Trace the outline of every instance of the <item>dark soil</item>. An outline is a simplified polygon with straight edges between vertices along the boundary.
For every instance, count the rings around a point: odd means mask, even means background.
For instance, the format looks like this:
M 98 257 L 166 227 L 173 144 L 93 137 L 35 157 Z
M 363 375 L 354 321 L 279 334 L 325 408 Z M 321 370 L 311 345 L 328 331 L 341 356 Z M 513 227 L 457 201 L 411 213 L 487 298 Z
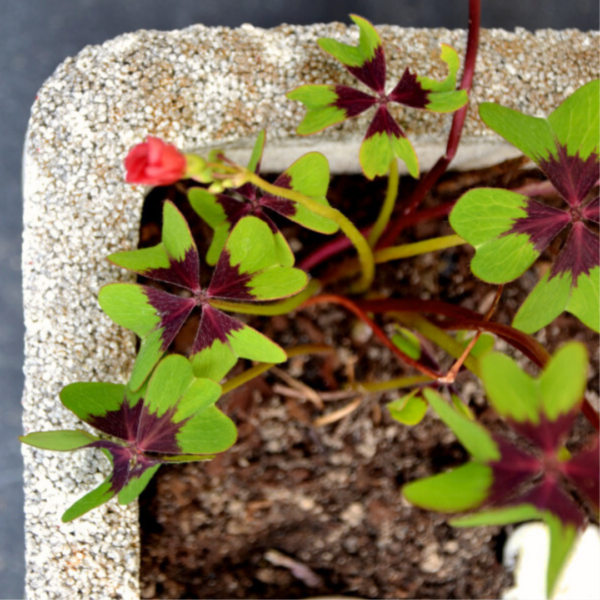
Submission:
M 218 404 L 239 426 L 239 441 L 231 450 L 208 462 L 162 468 L 140 499 L 142 539 L 141 578 L 143 598 L 300 598 L 329 594 L 369 598 L 497 598 L 512 580 L 501 563 L 502 546 L 509 529 L 494 527 L 461 530 L 450 527 L 443 516 L 413 508 L 401 498 L 400 489 L 404 483 L 446 470 L 467 460 L 467 454 L 449 430 L 431 413 L 415 428 L 404 427 L 390 418 L 384 404 L 398 396 L 393 393 L 365 395 L 356 409 L 331 425 L 315 426 L 314 419 L 349 405 L 355 398 L 328 400 L 321 410 L 290 382 L 289 376 L 322 393 L 338 390 L 350 381 L 382 381 L 408 372 L 361 324 L 338 307 L 322 305 L 293 315 L 249 321 L 285 348 L 304 343 L 329 343 L 338 350 L 333 356 L 297 357 L 282 367 L 284 374 L 271 372 L 224 397 Z M 390 264 L 378 270 L 377 289 L 395 297 L 439 298 L 483 313 L 490 305 L 496 289 L 475 279 L 469 271 L 470 250 L 463 247 Z M 477 186 L 514 187 L 542 178 L 538 171 L 521 171 L 519 160 L 481 171 L 446 175 L 427 198 L 426 207 L 456 199 L 468 189 Z M 346 176 L 332 179 L 329 199 L 362 226 L 373 221 L 384 193 L 385 181 L 365 182 L 362 177 Z M 160 239 L 160 206 L 165 196 L 174 200 L 190 220 L 200 248 L 205 247 L 210 234 L 176 188 L 158 188 L 148 196 L 142 223 L 141 246 L 155 245 Z M 594 370 L 598 362 L 598 338 L 567 313 L 537 335 L 551 353 L 569 338 L 587 343 Z M 538 278 L 533 270 L 506 287 L 494 320 L 508 324 Z M 477 380 L 465 372 L 457 380 L 462 397 L 485 423 L 494 428 L 502 427 L 486 403 Z M 325 237 L 280 223 L 299 259 L 323 242 Z M 401 237 L 403 243 L 452 233 L 446 219 L 416 225 Z M 581 417 L 572 440 L 573 447 L 584 445 L 592 429 Z M 402 179 L 400 197 L 405 197 L 415 183 Z M 452 362 L 439 351 L 435 357 L 447 368 Z M 187 344 L 185 332 L 177 342 L 180 351 Z M 597 393 L 597 372 L 591 373 L 593 391 Z M 234 373 L 251 366 L 240 360 Z M 538 272 L 545 267 L 543 259 L 535 265 Z M 510 351 L 504 343 L 498 342 L 503 351 Z

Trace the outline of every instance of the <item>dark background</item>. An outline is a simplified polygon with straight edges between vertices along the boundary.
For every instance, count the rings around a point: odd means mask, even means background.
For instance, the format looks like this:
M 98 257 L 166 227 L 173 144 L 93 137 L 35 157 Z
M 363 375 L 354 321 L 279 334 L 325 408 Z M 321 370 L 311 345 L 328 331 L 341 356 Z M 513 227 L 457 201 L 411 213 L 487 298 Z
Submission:
M 23 567 L 22 464 L 17 436 L 21 433 L 20 404 L 23 382 L 22 369 L 23 337 L 20 257 L 22 211 L 21 188 L 21 155 L 30 107 L 37 91 L 59 63 L 89 44 L 99 44 L 122 33 L 143 29 L 172 30 L 198 23 L 235 27 L 247 23 L 266 28 L 276 26 L 283 22 L 298 24 L 335 21 L 349 22 L 347 13 L 357 13 L 377 24 L 393 24 L 410 27 L 434 27 L 467 28 L 468 0 L 330 0 L 326 2 L 265 0 L 0 0 L 0 181 L 3 187 L 0 199 L 0 487 L 0 598 L 23 598 Z M 530 0 L 524 1 L 482 0 L 482 26 L 508 29 L 575 28 L 586 30 L 598 28 L 599 12 L 597 0 Z

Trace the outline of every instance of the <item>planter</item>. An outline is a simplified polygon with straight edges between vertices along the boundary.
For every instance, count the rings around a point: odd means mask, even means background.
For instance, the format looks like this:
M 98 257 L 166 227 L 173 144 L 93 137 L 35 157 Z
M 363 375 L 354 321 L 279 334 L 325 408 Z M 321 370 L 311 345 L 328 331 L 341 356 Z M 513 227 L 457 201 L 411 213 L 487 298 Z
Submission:
M 228 147 L 232 158 L 244 161 L 255 133 L 268 126 L 269 143 L 264 162 L 265 170 L 280 171 L 309 149 L 326 152 L 334 172 L 358 172 L 358 147 L 367 123 L 362 117 L 315 137 L 300 139 L 293 134 L 303 109 L 285 99 L 284 93 L 303 83 L 349 82 L 349 75 L 319 51 L 315 39 L 324 36 L 355 41 L 357 30 L 338 24 L 303 27 L 284 26 L 266 31 L 246 26 L 236 30 L 197 26 L 173 33 L 143 32 L 125 35 L 96 47 L 90 47 L 63 63 L 41 89 L 33 109 L 26 142 L 24 172 L 24 290 L 26 329 L 25 431 L 68 428 L 79 425 L 57 400 L 59 390 L 74 381 L 125 381 L 133 362 L 136 342 L 131 334 L 114 325 L 97 307 L 97 292 L 103 284 L 129 277 L 104 259 L 108 253 L 135 248 L 144 190 L 124 185 L 122 161 L 126 151 L 149 133 L 173 142 L 181 149 Z M 60 523 L 61 512 L 84 490 L 100 483 L 104 463 L 87 451 L 66 455 L 37 451 L 28 447 L 24 449 L 26 472 L 27 589 L 30 597 L 138 597 L 139 539 L 136 508 L 110 503 L 70 524 Z M 483 30 L 473 100 L 494 101 L 531 113 L 547 113 L 578 87 L 597 75 L 597 34 L 545 31 L 533 35 L 522 30 L 515 33 Z M 383 43 L 403 49 L 390 57 L 389 70 L 398 78 L 405 65 L 437 68 L 438 43 L 447 42 L 464 54 L 465 31 L 381 28 Z M 470 113 L 454 168 L 475 168 L 499 162 L 516 154 Z M 443 150 L 450 121 L 447 117 L 410 111 L 400 117 L 421 158 L 421 170 L 427 170 Z

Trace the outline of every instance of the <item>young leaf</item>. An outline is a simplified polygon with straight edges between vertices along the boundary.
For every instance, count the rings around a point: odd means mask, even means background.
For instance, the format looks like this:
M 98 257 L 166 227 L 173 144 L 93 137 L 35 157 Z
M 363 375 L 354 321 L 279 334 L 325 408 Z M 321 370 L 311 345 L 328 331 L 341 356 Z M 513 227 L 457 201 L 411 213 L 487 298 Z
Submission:
M 320 47 L 345 65 L 348 71 L 363 83 L 378 93 L 383 93 L 385 89 L 386 66 L 384 53 L 380 38 L 375 29 L 369 21 L 356 15 L 349 15 L 353 22 L 358 26 L 360 34 L 358 47 L 351 46 L 326 38 L 320 38 L 318 42 Z
M 468 418 L 449 406 L 439 394 L 433 390 L 428 388 L 424 392 L 425 397 L 431 406 L 436 412 L 442 420 L 454 433 L 458 439 L 474 458 L 481 461 L 494 461 L 500 458 L 500 454 L 497 445 L 485 428 Z
M 468 96 L 466 90 L 455 90 L 456 84 L 456 77 L 460 64 L 457 52 L 450 46 L 442 43 L 441 58 L 448 67 L 448 75 L 444 80 L 439 81 L 414 74 L 407 68 L 398 84 L 389 95 L 390 100 L 410 107 L 429 110 L 433 112 L 453 112 L 463 107 L 468 101 Z
M 387 407 L 390 412 L 391 417 L 395 420 L 405 425 L 413 426 L 418 424 L 424 417 L 427 411 L 427 404 L 418 394 L 420 390 L 413 390 L 412 392 L 388 404 Z
M 493 481 L 492 470 L 488 467 L 476 462 L 470 462 L 453 470 L 405 485 L 402 489 L 402 493 L 409 502 L 421 508 L 443 512 L 457 512 L 469 510 L 480 506 L 485 500 Z
M 261 195 L 260 191 L 252 184 L 246 184 L 234 190 L 231 195 L 221 194 L 214 195 L 202 188 L 192 188 L 188 194 L 191 205 L 195 210 L 215 231 L 206 261 L 210 264 L 216 263 L 225 244 L 230 230 L 243 218 L 251 215 L 263 220 L 270 228 L 275 238 L 278 263 L 283 266 L 294 266 L 294 256 L 285 239 L 269 216 L 269 213 L 277 213 L 310 229 L 327 234 L 335 233 L 339 228 L 336 223 L 312 212 L 296 202 L 267 194 Z M 301 157 L 273 182 L 276 186 L 294 190 L 321 204 L 328 205 L 326 195 L 329 183 L 329 166 L 326 158 L 321 153 L 311 152 Z M 259 171 L 266 135 L 262 130 L 255 144 L 248 170 Z

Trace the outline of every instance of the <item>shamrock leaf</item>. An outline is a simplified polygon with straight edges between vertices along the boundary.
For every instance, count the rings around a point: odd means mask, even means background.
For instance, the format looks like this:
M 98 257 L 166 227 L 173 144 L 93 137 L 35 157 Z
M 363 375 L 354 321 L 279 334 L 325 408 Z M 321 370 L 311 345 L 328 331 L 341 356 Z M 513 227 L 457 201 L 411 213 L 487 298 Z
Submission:
M 161 464 L 209 460 L 216 453 L 224 451 L 234 443 L 237 435 L 234 423 L 214 406 L 221 394 L 221 387 L 212 380 L 195 377 L 192 366 L 186 358 L 178 355 L 171 355 L 160 362 L 145 389 L 137 395 L 124 385 L 105 383 L 76 383 L 66 386 L 61 393 L 61 402 L 83 421 L 109 438 L 95 436 L 83 431 L 62 431 L 36 432 L 20 437 L 21 441 L 38 448 L 65 451 L 87 448 L 101 448 L 112 464 L 112 473 L 100 486 L 79 500 L 64 513 L 63 521 L 70 521 L 117 496 L 120 504 L 128 504 L 141 493 Z
M 302 270 L 279 266 L 275 240 L 269 228 L 263 221 L 251 216 L 241 219 L 233 229 L 220 256 L 207 290 L 201 288 L 198 252 L 185 219 L 171 202 L 164 202 L 162 243 L 151 248 L 113 254 L 109 258 L 113 263 L 136 272 L 150 279 L 174 285 L 178 291 L 166 291 L 149 285 L 127 284 L 110 284 L 100 290 L 99 304 L 113 321 L 135 332 L 142 340 L 130 382 L 131 389 L 138 389 L 187 321 L 195 315 L 197 319 L 196 331 L 190 354 L 195 365 L 204 365 L 198 374 L 220 379 L 239 357 L 265 362 L 282 362 L 286 360 L 285 352 L 276 344 L 255 330 L 212 306 L 213 301 L 224 300 L 250 302 L 274 300 L 292 295 L 302 290 L 307 285 L 307 276 Z M 205 351 L 209 356 L 199 357 Z
M 528 333 L 533 333 L 549 323 L 566 309 L 595 331 L 600 331 L 600 315 L 598 310 L 600 281 L 599 237 L 590 224 L 599 222 L 599 197 L 589 200 L 589 194 L 598 181 L 599 153 L 598 123 L 599 83 L 597 79 L 577 90 L 546 119 L 531 117 L 498 105 L 485 103 L 480 106 L 480 114 L 487 124 L 534 161 L 543 171 L 565 201 L 565 208 L 549 206 L 538 201 L 506 190 L 484 188 L 468 191 L 457 203 L 450 216 L 450 222 L 455 231 L 476 248 L 476 253 L 470 268 L 476 276 L 491 283 L 505 283 L 518 277 L 526 271 L 563 230 L 568 229 L 568 235 L 555 262 L 526 300 L 515 317 L 514 326 Z
M 411 483 L 403 488 L 403 493 L 410 502 L 421 507 L 448 512 L 471 510 L 487 504 L 491 509 L 457 520 L 453 524 L 468 526 L 517 522 L 533 518 L 542 518 L 549 524 L 551 540 L 548 587 L 550 593 L 568 552 L 558 550 L 573 542 L 575 532 L 583 527 L 585 515 L 561 483 L 568 479 L 598 510 L 599 476 L 598 435 L 591 448 L 565 460 L 563 444 L 577 414 L 586 387 L 587 371 L 587 352 L 581 344 L 569 343 L 557 352 L 537 380 L 524 372 L 508 357 L 495 353 L 489 353 L 481 359 L 483 384 L 493 406 L 514 430 L 528 440 L 532 450 L 525 449 L 502 437 L 491 434 L 480 425 L 452 408 L 432 389 L 423 391 L 430 405 L 450 428 L 473 457 L 470 462 L 452 471 Z
M 214 195 L 204 188 L 191 188 L 188 193 L 190 203 L 194 209 L 215 231 L 206 259 L 209 265 L 216 264 L 230 231 L 242 217 L 252 215 L 262 220 L 269 226 L 274 237 L 278 262 L 283 266 L 294 266 L 294 256 L 286 240 L 268 214 L 277 213 L 309 229 L 327 234 L 335 233 L 338 229 L 338 225 L 332 221 L 310 211 L 296 202 L 268 194 L 263 194 L 253 185 L 248 183 L 232 191 L 234 194 L 218 194 Z M 329 166 L 327 160 L 321 153 L 311 152 L 301 157 L 274 181 L 274 185 L 300 192 L 320 204 L 329 205 L 326 196 L 329 180 Z M 259 172 L 266 136 L 263 130 L 257 138 L 248 167 L 250 171 Z
M 356 15 L 349 15 L 360 31 L 358 47 L 350 46 L 332 39 L 324 38 L 318 40 L 320 47 L 342 63 L 351 74 L 374 92 L 375 96 L 345 85 L 304 85 L 287 94 L 288 98 L 299 101 L 307 107 L 307 114 L 296 132 L 302 135 L 308 135 L 361 114 L 373 106 L 377 109 L 361 146 L 359 157 L 364 173 L 369 179 L 387 173 L 391 160 L 398 157 L 405 163 L 410 174 L 416 178 L 419 174 L 418 158 L 407 136 L 389 113 L 388 103 L 398 103 L 409 107 L 439 112 L 453 112 L 464 106 L 468 100 L 466 90 L 455 90 L 459 61 L 457 53 L 449 46 L 442 44 L 441 59 L 447 64 L 449 74 L 442 82 L 414 74 L 407 68 L 399 82 L 388 95 L 385 91 L 386 75 L 386 61 L 382 43 L 376 31 L 370 22 Z

